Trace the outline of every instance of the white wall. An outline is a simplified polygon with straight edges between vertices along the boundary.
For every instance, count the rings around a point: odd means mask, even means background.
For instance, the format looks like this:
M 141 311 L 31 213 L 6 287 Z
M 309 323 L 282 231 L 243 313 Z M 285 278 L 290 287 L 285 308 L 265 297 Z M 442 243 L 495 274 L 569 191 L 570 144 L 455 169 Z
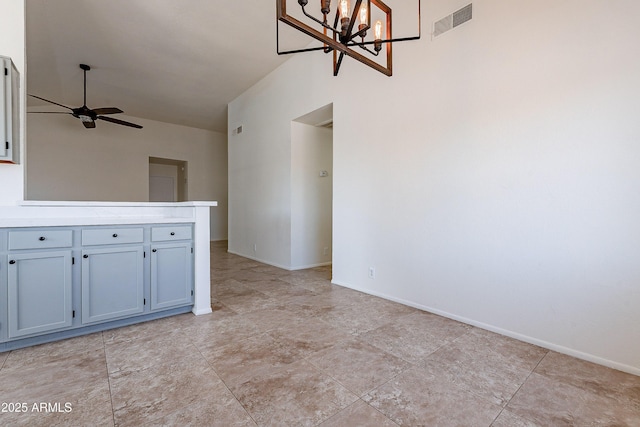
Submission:
M 24 159 L 25 123 L 24 119 L 25 105 L 25 77 L 26 73 L 25 62 L 25 4 L 23 0 L 2 1 L 2 11 L 0 15 L 0 27 L 2 31 L 0 38 L 0 56 L 11 57 L 20 75 L 20 110 L 21 130 L 20 153 L 22 158 L 20 164 L 0 164 L 0 205 L 14 205 L 24 199 Z
M 218 200 L 218 207 L 211 208 L 211 240 L 221 240 L 227 238 L 227 166 L 226 135 L 214 132 L 126 116 L 121 118 L 143 125 L 141 130 L 100 122 L 95 129 L 85 129 L 78 120 L 68 116 L 41 114 L 29 114 L 28 121 L 29 143 L 27 149 L 29 166 L 27 174 L 27 200 L 105 201 L 149 201 L 149 157 L 173 159 L 188 162 L 188 200 Z
M 423 40 L 394 45 L 394 77 L 388 78 L 347 58 L 337 79 L 331 76 L 331 56 L 318 53 L 297 55 L 229 105 L 229 126 L 244 124 L 245 133 L 229 139 L 230 248 L 250 256 L 255 241 L 261 258 L 275 264 L 286 264 L 291 248 L 290 120 L 321 106 L 334 102 L 334 202 L 333 281 L 475 324 L 573 355 L 640 374 L 640 220 L 640 143 L 640 80 L 640 56 L 631 54 L 640 35 L 640 3 L 634 0 L 610 2 L 575 0 L 476 1 L 473 20 L 432 41 L 428 34 L 432 23 L 467 3 L 456 0 L 423 1 Z M 376 280 L 367 278 L 368 267 L 376 267 Z
M 293 121 L 291 125 L 291 136 L 292 144 L 291 148 L 292 228 L 292 240 L 291 269 L 297 269 L 308 268 L 314 266 L 325 265 L 331 262 L 332 234 L 332 154 L 332 130 L 300 123 Z M 329 175 L 325 177 L 319 176 L 321 171 L 326 171 Z

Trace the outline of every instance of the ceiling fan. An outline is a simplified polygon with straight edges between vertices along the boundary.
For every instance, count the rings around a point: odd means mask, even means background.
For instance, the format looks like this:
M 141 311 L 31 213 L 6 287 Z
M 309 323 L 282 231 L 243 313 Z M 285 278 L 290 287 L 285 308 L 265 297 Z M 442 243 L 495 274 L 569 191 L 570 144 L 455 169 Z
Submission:
M 85 64 L 79 64 L 79 67 L 84 71 L 84 102 L 82 107 L 72 108 L 61 104 L 35 95 L 29 94 L 29 96 L 45 101 L 49 103 L 63 107 L 72 111 L 70 112 L 29 112 L 32 113 L 62 114 L 69 114 L 81 120 L 85 128 L 96 128 L 95 120 L 103 120 L 109 122 L 134 128 L 141 129 L 143 126 L 106 116 L 104 115 L 123 113 L 123 111 L 118 108 L 110 107 L 91 109 L 86 106 L 86 72 L 92 68 Z

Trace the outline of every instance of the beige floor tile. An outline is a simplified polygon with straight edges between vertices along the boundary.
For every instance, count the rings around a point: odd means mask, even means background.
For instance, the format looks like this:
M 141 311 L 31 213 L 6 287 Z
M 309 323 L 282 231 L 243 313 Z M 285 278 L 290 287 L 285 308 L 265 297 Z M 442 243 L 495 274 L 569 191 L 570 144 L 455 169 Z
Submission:
M 507 410 L 503 410 L 501 413 L 491 426 L 492 427 L 547 427 L 521 417 L 512 413 Z
M 243 317 L 248 320 L 254 323 L 261 331 L 266 332 L 277 328 L 288 327 L 304 322 L 310 316 L 293 312 L 290 306 L 281 306 L 275 309 L 259 310 L 244 314 Z
M 216 321 L 220 320 L 237 315 L 237 313 L 226 306 L 222 303 L 217 301 L 212 303 L 211 307 L 213 312 L 210 315 L 211 319 Z
M 2 369 L 9 354 L 9 352 L 3 352 L 5 353 L 0 353 L 0 370 Z
M 640 412 L 640 377 L 622 372 L 599 365 L 554 352 L 549 352 L 534 371 L 539 374 L 588 391 L 597 395 L 627 402 L 636 406 Z
M 393 378 L 412 365 L 403 360 L 381 350 L 359 339 L 352 339 L 337 344 L 322 351 L 313 354 L 305 359 L 332 377 L 358 396 L 362 396 L 367 392 Z
M 251 379 L 230 388 L 234 394 L 259 426 L 315 426 L 359 399 L 353 394 L 330 377 L 322 373 L 307 362 L 299 361 L 281 368 L 276 368 L 262 371 Z
M 194 315 L 190 313 L 168 317 L 144 322 L 124 327 L 108 330 L 103 332 L 104 343 L 121 342 L 125 342 L 135 340 L 141 337 L 148 337 L 154 335 L 165 335 L 169 332 L 178 330 L 185 326 Z
M 104 347 L 102 332 L 88 335 L 25 348 L 20 349 L 5 353 L 6 361 L 4 364 L 4 369 L 11 370 L 18 370 L 37 365 L 48 365 L 52 363 L 59 362 L 67 356 L 90 351 L 97 350 L 102 351 Z M 0 355 L 0 362 L 2 357 Z
M 54 355 L 47 357 L 41 354 L 37 357 L 27 356 L 26 360 L 31 360 L 32 364 L 15 364 L 13 368 L 0 371 L 1 402 L 25 402 L 29 410 L 25 413 L 0 413 L 0 425 L 56 426 L 75 425 L 113 425 L 113 414 L 104 352 L 101 348 L 70 354 Z M 40 353 L 43 349 L 34 347 L 36 353 Z M 41 408 L 40 404 L 51 404 Z
M 433 371 L 437 371 L 444 375 L 450 382 L 498 405 L 506 405 L 547 352 L 542 348 L 478 329 L 473 329 L 455 341 L 445 345 L 425 359 L 424 366 Z
M 310 318 L 298 324 L 290 324 L 268 332 L 278 343 L 284 347 L 290 348 L 293 353 L 297 353 L 303 356 L 307 356 L 313 353 L 330 347 L 342 341 L 350 339 L 350 335 L 319 319 L 314 318 Z
M 470 330 L 469 326 L 431 314 L 422 312 L 418 312 L 397 318 L 395 322 L 388 323 L 378 328 L 361 335 L 362 339 L 391 354 L 413 363 L 418 363 L 447 343 L 452 341 Z
M 319 425 L 319 427 L 343 427 L 347 426 L 368 427 L 397 427 L 398 425 L 378 411 L 361 400 L 358 401 L 339 412 Z
M 8 413 L 0 414 L 0 425 L 8 426 L 48 427 L 89 426 L 114 426 L 112 403 L 107 380 L 98 388 L 94 388 L 90 385 L 83 391 L 78 391 L 74 393 L 63 393 L 57 394 L 55 399 L 50 398 L 29 404 L 27 413 Z
M 195 402 L 190 405 L 182 407 L 174 412 L 159 418 L 145 425 L 151 427 L 167 426 L 165 427 L 184 426 L 232 427 L 256 427 L 257 425 L 232 394 L 221 381 L 208 391 L 207 395 L 200 396 Z
M 278 342 L 267 333 L 251 337 L 241 341 L 216 348 L 201 350 L 202 354 L 224 382 L 230 386 L 246 381 L 259 372 L 267 368 L 281 367 L 301 359 L 301 352 Z
M 507 409 L 513 413 L 540 425 L 547 426 L 627 426 L 631 427 L 640 425 L 640 407 L 597 395 L 587 390 L 533 373 L 509 403 Z
M 407 371 L 364 396 L 363 400 L 378 410 L 398 424 L 404 426 L 489 426 L 500 413 L 502 407 L 490 403 L 450 383 L 444 376 L 418 368 L 414 368 Z
M 348 305 L 335 307 L 334 309 L 318 315 L 319 318 L 330 324 L 334 327 L 349 333 L 355 336 L 361 335 L 389 323 L 392 319 L 386 318 L 375 310 L 369 309 L 369 307 L 355 303 Z
M 337 309 L 343 305 L 345 305 L 335 290 L 328 292 L 316 293 L 301 295 L 296 295 L 284 297 L 278 299 L 278 308 L 286 309 L 302 317 L 319 316 Z
M 273 279 L 258 281 L 248 282 L 247 286 L 254 290 L 262 293 L 268 296 L 268 297 L 277 298 L 287 297 L 295 295 L 313 295 L 313 293 L 307 289 L 297 286 L 291 284 L 281 280 L 273 278 Z
M 153 366 L 158 366 L 179 362 L 186 356 L 197 351 L 196 347 L 192 345 L 189 338 L 181 330 L 176 331 L 169 331 L 164 335 L 155 334 L 150 336 L 143 336 L 133 341 L 118 341 L 111 343 L 106 343 L 105 348 L 108 372 L 112 376 L 120 376 L 147 369 Z
M 278 306 L 278 299 L 270 297 L 263 293 L 247 287 L 248 290 L 240 294 L 232 296 L 221 296 L 217 299 L 232 310 L 240 314 L 247 313 L 253 311 L 274 308 Z
M 112 376 L 110 380 L 115 423 L 118 426 L 138 426 L 168 416 L 185 407 L 192 405 L 202 398 L 214 395 L 216 391 L 220 391 L 222 382 L 201 355 L 196 353 L 192 353 L 171 364 L 153 365 L 141 371 L 132 371 L 122 375 Z
M 184 333 L 198 349 L 214 348 L 234 342 L 240 341 L 249 337 L 262 333 L 262 331 L 252 322 L 242 316 L 236 316 L 226 317 L 220 320 L 215 319 L 211 313 L 210 315 L 197 316 L 192 320 L 191 325 L 182 330 Z
M 54 401 L 63 393 L 72 392 L 83 389 L 86 385 L 100 384 L 107 379 L 105 354 L 103 349 L 95 349 L 61 356 L 55 356 L 48 358 L 42 357 L 35 363 L 27 365 L 21 364 L 14 365 L 16 369 L 6 368 L 0 371 L 0 383 L 2 387 L 2 401 L 11 402 L 17 402 L 28 401 L 32 403 Z

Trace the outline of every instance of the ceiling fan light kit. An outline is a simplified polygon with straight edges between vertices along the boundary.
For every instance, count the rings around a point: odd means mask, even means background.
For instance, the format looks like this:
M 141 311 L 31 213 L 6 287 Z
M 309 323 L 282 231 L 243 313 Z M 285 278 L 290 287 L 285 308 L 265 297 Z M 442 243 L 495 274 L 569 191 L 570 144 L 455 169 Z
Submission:
M 303 15 L 308 21 L 303 22 L 287 13 L 287 0 L 276 0 L 277 12 L 277 20 L 284 23 L 309 36 L 323 43 L 323 47 L 317 47 L 284 51 L 280 51 L 279 41 L 280 37 L 278 24 L 277 28 L 277 51 L 279 55 L 322 50 L 326 53 L 333 53 L 333 75 L 337 76 L 345 55 L 350 57 L 388 76 L 392 76 L 392 43 L 420 39 L 421 35 L 420 0 L 418 0 L 418 35 L 413 37 L 393 38 L 392 33 L 392 10 L 381 0 L 340 0 L 332 2 L 338 4 L 332 24 L 328 21 L 331 13 L 331 0 L 320 0 L 319 12 L 323 15 L 321 19 L 307 11 L 308 0 L 297 0 Z M 371 24 L 372 6 L 384 16 L 384 20 L 377 20 L 373 26 L 374 31 L 370 34 Z M 375 60 L 382 50 L 384 44 L 386 48 L 386 57 L 384 61 L 379 62 Z M 350 2 L 354 2 L 353 9 Z
M 84 90 L 83 105 L 77 108 L 73 108 L 35 95 L 29 94 L 29 96 L 42 100 L 49 103 L 63 107 L 71 111 L 70 113 L 62 112 L 29 112 L 32 113 L 59 114 L 69 114 L 81 120 L 85 128 L 91 129 L 96 127 L 95 120 L 101 120 L 125 126 L 142 129 L 142 126 L 129 122 L 107 116 L 105 115 L 124 113 L 121 109 L 114 107 L 107 107 L 92 109 L 88 108 L 86 104 L 87 93 L 86 72 L 91 70 L 91 66 L 84 64 L 79 64 L 79 67 L 83 70 L 84 78 Z

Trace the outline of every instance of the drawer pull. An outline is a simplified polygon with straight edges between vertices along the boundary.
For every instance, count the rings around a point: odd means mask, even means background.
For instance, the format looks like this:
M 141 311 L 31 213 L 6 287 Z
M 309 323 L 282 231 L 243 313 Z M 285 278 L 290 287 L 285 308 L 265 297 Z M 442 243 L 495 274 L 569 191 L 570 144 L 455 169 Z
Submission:
M 12 265 L 16 263 L 16 261 L 14 260 L 10 260 L 9 263 L 10 264 Z
M 175 232 L 171 232 L 170 234 L 171 236 L 175 236 Z
M 113 235 L 114 238 L 117 238 L 118 236 L 117 232 L 116 234 L 115 232 Z
M 83 254 L 83 258 L 86 259 L 89 257 L 86 253 L 84 256 Z
M 152 252 L 155 252 L 153 253 L 157 252 L 157 249 L 153 249 Z
M 41 236 L 40 238 L 39 236 L 39 241 L 44 241 L 47 239 L 43 236 Z

